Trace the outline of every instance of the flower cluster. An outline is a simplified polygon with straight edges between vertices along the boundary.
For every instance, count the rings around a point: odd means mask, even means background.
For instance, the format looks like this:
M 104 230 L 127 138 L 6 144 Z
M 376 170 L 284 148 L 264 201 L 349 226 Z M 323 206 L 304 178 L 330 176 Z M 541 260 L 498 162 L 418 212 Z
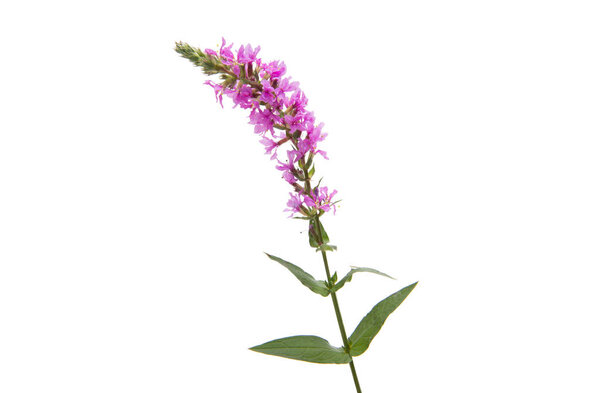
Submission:
M 254 132 L 258 134 L 267 154 L 279 164 L 275 166 L 282 174 L 282 178 L 293 187 L 286 209 L 292 216 L 297 213 L 310 218 L 320 215 L 333 209 L 335 214 L 335 202 L 331 200 L 337 191 L 329 192 L 328 188 L 319 186 L 311 187 L 311 181 L 315 170 L 313 160 L 317 154 L 327 159 L 327 154 L 318 148 L 318 143 L 324 140 L 327 134 L 322 132 L 323 123 L 316 125 L 314 114 L 306 109 L 308 101 L 298 84 L 286 76 L 286 63 L 279 61 L 267 62 L 258 57 L 260 47 L 242 46 L 236 51 L 232 50 L 233 44 L 227 45 L 224 38 L 218 51 L 211 49 L 200 50 L 182 42 L 176 44 L 176 51 L 196 65 L 202 67 L 205 73 L 209 75 L 219 74 L 221 79 L 220 83 L 206 81 L 214 90 L 217 101 L 222 105 L 223 95 L 233 100 L 234 106 L 249 110 L 249 123 L 254 126 Z M 287 146 L 285 162 L 279 160 L 279 151 L 282 146 Z

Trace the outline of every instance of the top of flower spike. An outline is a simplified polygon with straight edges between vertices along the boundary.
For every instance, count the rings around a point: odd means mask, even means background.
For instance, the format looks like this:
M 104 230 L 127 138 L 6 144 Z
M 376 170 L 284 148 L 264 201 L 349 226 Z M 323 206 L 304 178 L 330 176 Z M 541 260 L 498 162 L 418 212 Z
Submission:
M 254 132 L 260 136 L 266 152 L 280 164 L 275 167 L 282 172 L 282 176 L 294 189 L 285 211 L 290 211 L 292 216 L 296 213 L 306 217 L 316 217 L 335 208 L 335 203 L 330 200 L 338 191 L 329 192 L 327 187 L 311 187 L 311 180 L 315 172 L 314 159 L 318 153 L 327 159 L 326 153 L 318 148 L 318 144 L 325 139 L 326 134 L 322 132 L 323 123 L 316 125 L 314 114 L 306 109 L 308 102 L 298 83 L 285 76 L 287 69 L 285 63 L 281 61 L 266 62 L 258 57 L 260 46 L 254 48 L 250 45 L 241 45 L 237 51 L 232 50 L 233 46 L 223 39 L 219 50 L 208 49 L 202 50 L 181 42 L 176 43 L 176 51 L 202 69 L 208 75 L 218 74 L 222 80 L 218 83 L 210 81 L 205 82 L 212 87 L 218 102 L 222 105 L 223 96 L 229 97 L 236 106 L 249 110 L 249 123 L 254 126 Z M 279 160 L 279 149 L 282 145 L 287 147 L 284 161 Z

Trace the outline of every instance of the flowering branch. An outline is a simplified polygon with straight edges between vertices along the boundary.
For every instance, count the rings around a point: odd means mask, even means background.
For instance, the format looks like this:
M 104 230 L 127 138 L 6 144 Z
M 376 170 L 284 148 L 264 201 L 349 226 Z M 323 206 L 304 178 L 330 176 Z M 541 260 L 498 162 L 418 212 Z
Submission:
M 392 278 L 372 268 L 354 268 L 338 283 L 337 273 L 331 275 L 326 253 L 338 249 L 329 243 L 329 237 L 320 219 L 324 214 L 332 210 L 335 215 L 337 201 L 332 201 L 338 190 L 331 191 L 319 181 L 314 188 L 311 183 L 315 173 L 315 158 L 319 155 L 328 160 L 327 153 L 318 147 L 328 134 L 322 133 L 323 123 L 315 124 L 314 114 L 306 109 L 308 101 L 298 84 L 287 77 L 285 63 L 278 61 L 265 62 L 257 56 L 261 47 L 242 46 L 234 53 L 224 38 L 218 52 L 212 49 L 202 50 L 181 42 L 176 43 L 175 50 L 182 56 L 201 68 L 208 75 L 218 75 L 220 82 L 209 81 L 204 82 L 213 88 L 217 101 L 223 107 L 223 96 L 228 96 L 236 106 L 249 110 L 249 119 L 271 159 L 277 161 L 276 168 L 282 173 L 282 177 L 292 188 L 285 212 L 290 212 L 290 217 L 308 220 L 309 245 L 321 253 L 326 273 L 326 281 L 318 280 L 299 267 L 278 257 L 267 254 L 269 258 L 279 263 L 290 271 L 301 283 L 315 293 L 326 297 L 330 294 L 343 343 L 341 348 L 331 346 L 327 340 L 314 336 L 293 336 L 272 341 L 250 348 L 254 351 L 308 362 L 349 364 L 357 393 L 361 392 L 353 358 L 364 353 L 387 318 L 405 299 L 417 283 L 411 284 L 378 303 L 361 321 L 349 338 L 346 332 L 336 293 L 359 272 L 369 272 Z M 283 145 L 287 148 L 282 162 L 280 149 Z
M 337 207 L 332 199 L 338 191 L 329 192 L 327 187 L 311 187 L 311 181 L 315 172 L 314 159 L 317 154 L 327 159 L 326 152 L 318 148 L 318 143 L 324 140 L 326 136 L 322 131 L 323 123 L 316 125 L 313 112 L 306 111 L 307 99 L 297 83 L 284 76 L 286 72 L 285 63 L 279 61 L 265 62 L 257 57 L 260 47 L 254 49 L 249 45 L 240 47 L 235 55 L 224 39 L 218 53 L 211 49 L 202 50 L 180 42 L 176 44 L 176 51 L 202 69 L 207 75 L 219 75 L 221 82 L 206 81 L 214 90 L 217 101 L 222 105 L 223 95 L 232 98 L 235 107 L 239 106 L 250 111 L 249 118 L 254 130 L 261 138 L 260 142 L 265 146 L 265 153 L 271 155 L 271 159 L 277 161 L 276 168 L 282 172 L 282 176 L 293 188 L 285 211 L 312 219 Z M 279 160 L 279 148 L 287 144 L 288 148 L 284 162 Z

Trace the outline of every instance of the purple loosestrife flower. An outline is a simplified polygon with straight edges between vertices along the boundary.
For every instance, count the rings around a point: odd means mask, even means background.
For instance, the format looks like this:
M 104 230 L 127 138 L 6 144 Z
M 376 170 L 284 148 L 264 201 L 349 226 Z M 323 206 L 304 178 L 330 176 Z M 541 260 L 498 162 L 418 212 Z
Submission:
M 250 120 L 249 124 L 255 125 L 254 132 L 260 135 L 264 135 L 266 131 L 270 131 L 272 135 L 274 132 L 273 127 L 274 123 L 270 114 L 267 110 L 255 109 L 249 115 Z
M 244 65 L 245 75 L 250 75 L 250 68 L 252 65 L 252 63 L 257 61 L 257 55 L 260 50 L 260 45 L 253 50 L 250 44 L 247 44 L 245 48 L 243 45 L 239 48 L 237 55 L 237 62 Z
M 246 84 L 238 89 L 229 91 L 226 94 L 232 99 L 234 103 L 234 107 L 239 106 L 244 109 L 248 109 L 252 108 L 254 104 L 253 99 L 253 89 Z
M 286 64 L 282 61 L 273 61 L 263 65 L 262 70 L 263 68 L 264 72 L 258 74 L 263 78 L 268 77 L 276 78 L 280 77 L 286 73 Z
M 234 59 L 234 55 L 231 49 L 233 45 L 233 43 L 226 47 L 226 42 L 224 38 L 222 38 L 222 42 L 221 47 L 219 53 L 219 55 L 223 64 L 229 65 L 233 65 L 235 64 Z
M 280 165 L 276 166 L 277 170 L 283 171 L 283 177 L 288 183 L 292 184 L 296 182 L 298 177 L 294 174 L 296 171 L 295 164 L 297 161 L 300 152 L 295 150 L 287 151 L 288 160 L 287 165 L 278 160 Z
M 334 211 L 334 214 L 336 210 L 335 203 L 336 202 L 332 202 L 332 198 L 337 194 L 337 190 L 335 190 L 330 194 L 327 187 L 317 187 L 312 190 L 308 196 L 305 196 L 304 201 L 306 205 L 326 212 L 330 211 L 332 207 Z
M 303 200 L 302 196 L 289 192 L 290 198 L 287 203 L 288 208 L 287 208 L 283 211 L 287 211 L 291 212 L 290 216 L 288 217 L 294 217 L 292 216 L 296 213 L 300 213 L 302 211 L 303 207 Z
M 223 92 L 225 89 L 224 87 L 211 81 L 207 81 L 204 83 L 210 86 L 214 89 L 216 100 L 220 103 L 221 107 L 223 107 L 222 96 L 223 96 Z
M 201 50 L 182 43 L 176 43 L 176 50 L 195 64 L 202 67 L 205 73 L 209 75 L 219 74 L 221 83 L 210 81 L 205 83 L 213 88 L 217 101 L 223 107 L 223 95 L 229 97 L 233 104 L 249 111 L 249 124 L 254 125 L 254 132 L 261 137 L 260 142 L 265 148 L 265 153 L 278 163 L 275 168 L 283 172 L 282 176 L 294 189 L 285 211 L 309 217 L 317 217 L 333 209 L 334 213 L 336 209 L 332 198 L 338 191 L 329 192 L 327 187 L 311 187 L 311 181 L 315 171 L 314 158 L 318 153 L 327 159 L 327 153 L 319 148 L 319 143 L 323 141 L 327 134 L 322 132 L 323 123 L 315 124 L 314 113 L 306 110 L 308 100 L 298 83 L 285 76 L 287 68 L 283 61 L 264 61 L 258 57 L 260 46 L 242 45 L 234 54 L 233 45 L 223 40 L 218 50 L 209 49 Z M 287 163 L 278 160 L 279 148 L 286 145 Z
M 272 153 L 271 159 L 276 159 L 277 157 L 277 149 L 279 146 L 279 144 L 273 140 L 266 137 L 263 137 L 259 142 L 265 146 L 265 154 L 270 154 Z

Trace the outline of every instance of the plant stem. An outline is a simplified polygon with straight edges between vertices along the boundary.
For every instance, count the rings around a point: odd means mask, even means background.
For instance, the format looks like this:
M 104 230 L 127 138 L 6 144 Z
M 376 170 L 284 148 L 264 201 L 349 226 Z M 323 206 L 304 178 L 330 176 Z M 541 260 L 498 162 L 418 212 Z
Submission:
M 332 291 L 331 296 L 337 320 L 343 343 L 345 350 L 350 358 L 350 362 L 349 363 L 353 378 L 357 393 L 362 393 L 353 361 L 352 357 L 349 352 L 350 352 L 350 347 L 345 329 L 338 302 L 336 293 Z M 327 282 L 331 284 L 331 276 L 330 272 L 327 258 L 326 251 L 321 251 L 327 277 Z M 323 243 L 320 227 L 319 218 L 317 217 L 315 221 L 316 226 L 320 243 Z

